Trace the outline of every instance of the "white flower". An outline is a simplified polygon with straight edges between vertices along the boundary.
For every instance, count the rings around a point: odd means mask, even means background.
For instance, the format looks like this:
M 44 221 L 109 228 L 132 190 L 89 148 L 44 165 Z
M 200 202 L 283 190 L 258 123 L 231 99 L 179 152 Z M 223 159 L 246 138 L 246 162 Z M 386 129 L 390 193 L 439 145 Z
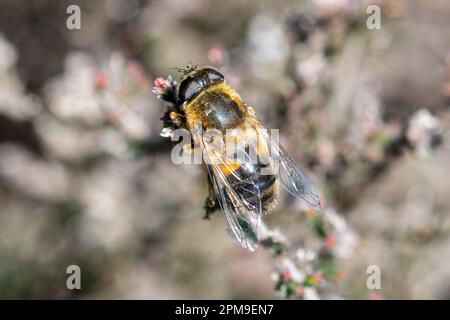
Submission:
M 333 229 L 336 240 L 336 244 L 334 248 L 334 251 L 336 255 L 342 258 L 346 258 L 350 257 L 353 253 L 358 241 L 358 238 L 356 234 L 347 224 L 344 218 L 340 215 L 332 208 L 327 208 L 324 214 L 324 222 L 328 224 Z
M 3 35 L 0 34 L 0 72 L 5 72 L 13 66 L 14 66 L 17 60 L 17 54 L 15 48 L 5 39 Z
M 296 253 L 297 258 L 301 264 L 302 263 L 310 262 L 316 259 L 317 255 L 316 252 L 310 250 L 302 249 L 304 248 L 299 248 Z
M 318 294 L 317 289 L 312 287 L 305 287 L 303 291 L 305 301 L 306 300 L 320 300 L 320 298 Z
M 293 281 L 300 283 L 304 281 L 306 277 L 305 276 L 298 268 L 292 260 L 287 258 L 282 258 L 281 263 L 282 269 L 288 272 Z
M 348 11 L 351 7 L 351 5 L 350 0 L 314 0 L 313 2 L 316 9 L 318 15 L 330 15 L 335 13 L 339 11 Z
M 27 94 L 25 92 L 24 86 L 16 73 L 14 68 L 17 61 L 17 54 L 15 49 L 0 33 L 0 113 L 6 115 L 10 118 L 21 120 L 31 118 L 38 114 L 42 109 L 42 105 L 38 96 Z
M 281 233 L 280 229 L 278 228 L 269 229 L 263 222 L 261 222 L 260 227 L 261 239 L 266 239 L 271 238 L 274 242 L 283 243 L 289 243 L 289 242 L 285 235 Z
M 271 279 L 275 282 L 277 282 L 280 278 L 279 274 L 275 272 L 274 271 L 271 275 Z
M 169 128 L 166 127 L 162 129 L 160 133 L 160 136 L 165 138 L 172 137 L 173 135 L 173 130 Z
M 282 27 L 276 20 L 270 16 L 265 14 L 261 14 L 254 17 L 250 22 L 248 33 L 248 52 L 250 56 L 253 70 L 257 76 L 267 77 L 276 74 L 278 74 L 283 71 L 284 63 L 288 56 L 288 42 Z
M 65 71 L 62 75 L 56 78 L 47 86 L 46 90 L 50 108 L 54 114 L 63 119 L 80 121 L 89 125 L 100 125 L 106 122 L 112 123 L 129 138 L 145 139 L 150 133 L 150 120 L 156 119 L 157 108 L 148 105 L 153 98 L 150 88 L 151 83 L 138 63 L 131 61 L 127 61 L 120 53 L 114 53 L 107 57 L 106 62 L 98 66 L 93 57 L 84 53 L 73 53 L 66 59 Z
M 319 53 L 313 55 L 306 60 L 299 61 L 296 66 L 296 69 L 298 74 L 302 80 L 306 85 L 311 86 L 315 84 L 318 80 L 320 76 L 326 65 L 326 61 L 323 54 Z
M 406 135 L 408 139 L 415 148 L 417 153 L 421 156 L 425 156 L 428 155 L 431 149 L 431 145 L 432 141 L 435 136 L 439 135 L 441 126 L 439 120 L 431 114 L 429 110 L 425 109 L 421 109 L 415 112 L 410 121 Z

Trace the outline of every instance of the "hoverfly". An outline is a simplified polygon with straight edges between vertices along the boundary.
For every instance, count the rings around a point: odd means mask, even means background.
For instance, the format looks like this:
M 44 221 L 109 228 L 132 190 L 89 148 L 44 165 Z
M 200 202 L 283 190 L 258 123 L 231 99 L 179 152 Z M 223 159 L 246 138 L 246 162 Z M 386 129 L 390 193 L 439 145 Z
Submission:
M 257 248 L 259 241 L 259 226 L 262 215 L 271 211 L 277 202 L 280 184 L 294 197 L 304 200 L 307 205 L 316 211 L 320 210 L 320 199 L 312 184 L 300 167 L 287 153 L 283 147 L 271 137 L 255 116 L 253 109 L 245 104 L 237 93 L 226 84 L 224 76 L 213 67 L 199 67 L 191 65 L 177 69 L 184 74 L 178 84 L 170 77 L 166 80 L 159 78 L 154 89 L 159 98 L 170 103 L 162 119 L 166 129 L 188 129 L 194 143 L 201 148 L 207 174 L 209 192 L 205 206 L 207 219 L 216 208 L 220 208 L 231 232 L 243 248 L 253 251 Z M 202 133 L 209 129 L 224 133 L 237 130 L 243 134 L 234 135 L 233 139 L 227 140 L 227 149 L 230 141 L 234 151 L 231 153 L 240 155 L 239 159 L 230 160 L 223 144 Z

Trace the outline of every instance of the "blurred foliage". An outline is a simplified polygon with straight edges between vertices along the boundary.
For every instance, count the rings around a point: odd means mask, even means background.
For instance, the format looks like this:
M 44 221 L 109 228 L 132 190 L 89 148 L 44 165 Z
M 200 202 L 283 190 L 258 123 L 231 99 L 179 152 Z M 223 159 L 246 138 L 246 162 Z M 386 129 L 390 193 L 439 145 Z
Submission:
M 196 0 L 130 1 L 107 0 L 103 1 L 1 1 L 0 10 L 0 298 L 299 298 L 307 299 L 450 298 L 450 266 L 447 258 L 450 248 L 449 192 L 450 56 L 448 18 L 450 11 L 448 1 L 391 0 L 219 1 Z M 170 159 L 171 144 L 160 136 L 165 108 L 151 91 L 155 78 L 178 75 L 174 68 L 190 62 L 218 67 L 269 128 L 279 128 L 283 145 L 308 171 L 322 193 L 325 206 L 322 215 L 314 215 L 288 197 L 283 196 L 275 213 L 264 218 L 270 226 L 262 249 L 253 254 L 245 252 L 230 238 L 219 213 L 209 221 L 201 220 L 206 188 L 199 166 L 175 166 Z M 382 271 L 382 289 L 372 293 L 366 288 L 367 265 L 378 264 Z M 82 291 L 66 289 L 66 268 L 75 263 L 82 269 Z M 67 5 L 79 4 L 82 14 L 82 30 L 66 29 Z M 378 4 L 382 12 L 382 30 L 367 30 L 367 4 Z

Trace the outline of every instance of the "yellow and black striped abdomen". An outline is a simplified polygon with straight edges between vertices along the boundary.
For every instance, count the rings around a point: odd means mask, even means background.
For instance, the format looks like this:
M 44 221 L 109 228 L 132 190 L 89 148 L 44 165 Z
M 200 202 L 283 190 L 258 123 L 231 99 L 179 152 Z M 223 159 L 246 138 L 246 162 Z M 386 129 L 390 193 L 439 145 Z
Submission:
M 227 181 L 236 194 L 251 206 L 257 206 L 260 200 L 263 213 L 268 213 L 273 206 L 273 202 L 277 199 L 278 193 L 278 186 L 276 176 L 272 174 L 262 174 L 261 171 L 267 165 L 260 163 L 253 164 L 251 163 L 245 163 L 247 164 L 236 165 L 235 170 L 230 170 L 230 166 L 227 168 L 223 167 L 222 171 L 226 176 Z

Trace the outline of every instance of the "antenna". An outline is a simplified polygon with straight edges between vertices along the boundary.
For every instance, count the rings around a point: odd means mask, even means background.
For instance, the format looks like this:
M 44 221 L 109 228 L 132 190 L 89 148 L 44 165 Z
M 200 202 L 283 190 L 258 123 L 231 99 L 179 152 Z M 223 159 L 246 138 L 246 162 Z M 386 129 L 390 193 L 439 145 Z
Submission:
M 184 75 L 185 75 L 191 72 L 196 70 L 198 67 L 198 65 L 194 64 L 191 63 L 193 62 L 189 62 L 189 64 L 185 67 L 181 67 L 175 68 L 176 70 Z

